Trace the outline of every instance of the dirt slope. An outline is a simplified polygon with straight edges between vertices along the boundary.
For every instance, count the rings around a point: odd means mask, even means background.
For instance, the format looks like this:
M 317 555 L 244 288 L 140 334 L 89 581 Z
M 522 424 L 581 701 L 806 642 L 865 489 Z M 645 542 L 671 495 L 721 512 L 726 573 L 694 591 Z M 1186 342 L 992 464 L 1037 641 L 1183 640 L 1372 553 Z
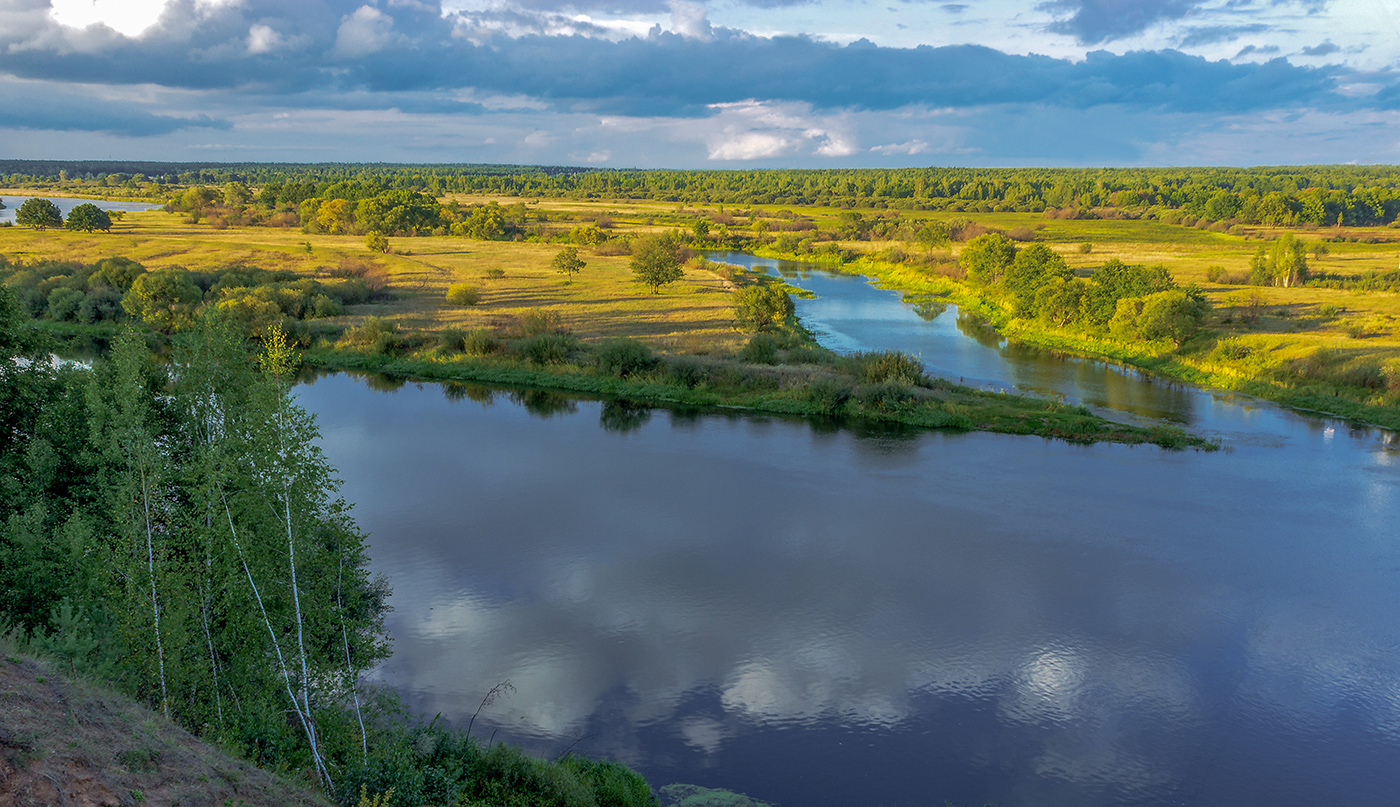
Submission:
M 122 695 L 56 672 L 51 664 L 8 652 L 0 658 L 0 807 L 99 807 L 163 805 L 194 807 L 255 807 L 288 805 L 327 806 L 325 798 L 297 787 L 246 762 L 234 759 Z

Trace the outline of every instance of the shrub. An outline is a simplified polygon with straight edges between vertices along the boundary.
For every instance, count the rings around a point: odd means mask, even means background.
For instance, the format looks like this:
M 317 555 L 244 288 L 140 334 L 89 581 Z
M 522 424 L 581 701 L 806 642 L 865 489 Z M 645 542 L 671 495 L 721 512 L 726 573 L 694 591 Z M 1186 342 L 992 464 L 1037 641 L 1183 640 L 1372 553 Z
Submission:
M 891 381 L 913 386 L 921 385 L 927 381 L 921 362 L 917 358 L 899 351 L 857 353 L 850 357 L 856 365 L 858 374 L 866 384 L 878 384 Z
M 494 332 L 486 328 L 474 328 L 464 334 L 462 340 L 462 348 L 468 355 L 481 356 L 489 354 L 499 349 L 501 345 L 501 341 Z
M 751 332 L 760 332 L 769 330 L 782 323 L 795 312 L 795 307 L 791 298 L 783 289 L 773 285 L 756 285 L 743 288 L 736 292 L 734 305 L 736 326 L 742 331 Z
M 405 341 L 396 324 L 391 321 L 372 316 L 366 318 L 361 326 L 347 329 L 341 339 L 339 344 L 379 354 L 392 354 L 404 348 Z
M 777 340 L 769 334 L 759 333 L 752 337 L 742 350 L 740 356 L 745 361 L 758 364 L 773 364 L 777 362 L 779 349 Z
M 307 318 L 320 318 L 337 316 L 343 313 L 343 304 L 325 294 L 316 294 L 312 299 L 307 312 Z
M 465 334 L 461 329 L 453 328 L 448 328 L 440 331 L 436 335 L 437 347 L 444 352 L 454 353 L 463 351 Z
M 1251 348 L 1238 339 L 1228 338 L 1217 341 L 1210 358 L 1217 360 L 1240 360 L 1246 358 L 1251 352 Z
M 449 285 L 446 295 L 446 300 L 449 304 L 463 306 L 475 306 L 480 300 L 480 293 L 475 287 L 465 283 L 455 283 Z
M 611 375 L 621 378 L 649 370 L 656 365 L 657 361 L 649 347 L 639 342 L 629 339 L 616 339 L 606 343 L 599 348 L 597 354 L 599 371 L 604 374 Z
M 673 382 L 692 389 L 707 380 L 707 373 L 699 361 L 686 357 L 679 357 L 669 361 L 666 368 L 667 375 Z
M 489 279 L 502 279 L 505 275 L 504 270 L 498 267 L 493 267 L 484 270 L 483 277 Z
M 578 346 L 578 340 L 570 335 L 555 333 L 539 333 L 519 341 L 515 346 L 516 351 L 526 360 L 537 365 L 566 363 Z
M 389 250 L 389 243 L 387 237 L 382 233 L 378 231 L 372 231 L 366 235 L 365 243 L 366 248 L 373 252 L 382 253 L 387 253 Z
M 559 313 L 555 311 L 539 310 L 532 310 L 521 316 L 519 324 L 523 335 L 530 336 L 549 333 L 564 333 Z
M 882 412 L 894 411 L 904 407 L 914 399 L 914 390 L 910 385 L 899 381 L 891 380 L 873 384 L 868 384 L 857 387 L 852 396 L 863 406 Z
M 1078 245 L 1078 253 L 1087 255 L 1091 253 L 1093 249 L 1093 244 L 1090 242 L 1084 242 Z
M 60 286 L 52 290 L 47 297 L 47 311 L 49 318 L 58 321 L 65 321 L 75 318 L 86 295 L 82 291 Z
M 818 376 L 809 383 L 807 391 L 807 398 L 823 412 L 829 414 L 837 414 L 843 409 L 852 396 L 852 388 L 850 384 L 838 379 L 825 376 Z
M 1224 268 L 1218 265 L 1210 265 L 1206 271 L 1206 277 L 1208 282 L 1217 283 L 1221 283 L 1226 274 Z

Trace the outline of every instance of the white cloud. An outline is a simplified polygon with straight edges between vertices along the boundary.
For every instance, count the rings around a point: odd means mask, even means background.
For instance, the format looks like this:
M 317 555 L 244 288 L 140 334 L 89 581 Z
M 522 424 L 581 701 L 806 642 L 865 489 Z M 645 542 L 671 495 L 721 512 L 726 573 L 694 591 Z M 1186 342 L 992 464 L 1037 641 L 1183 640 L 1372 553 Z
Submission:
M 670 4 L 671 16 L 671 28 L 673 32 L 684 37 L 706 41 L 711 41 L 714 37 L 712 28 L 707 16 L 707 10 L 703 5 L 685 0 L 671 0 Z
M 51 16 L 58 24 L 75 28 L 83 28 L 100 23 L 128 37 L 137 37 L 157 22 L 167 4 L 167 0 L 51 0 Z
M 375 53 L 387 47 L 394 39 L 392 32 L 393 18 L 366 4 L 344 19 L 339 28 L 333 54 L 343 58 L 355 58 Z
M 708 155 L 710 160 L 750 160 L 784 155 L 790 151 L 793 145 L 792 141 L 780 135 L 767 132 L 731 132 L 727 133 L 710 145 Z
M 286 44 L 286 39 L 279 32 L 267 25 L 256 24 L 250 27 L 247 39 L 247 49 L 250 54 L 258 54 L 267 53 L 280 48 Z
M 928 152 L 930 148 L 928 143 L 918 138 L 901 143 L 894 143 L 875 146 L 870 148 L 871 152 L 887 156 L 900 155 L 914 155 Z

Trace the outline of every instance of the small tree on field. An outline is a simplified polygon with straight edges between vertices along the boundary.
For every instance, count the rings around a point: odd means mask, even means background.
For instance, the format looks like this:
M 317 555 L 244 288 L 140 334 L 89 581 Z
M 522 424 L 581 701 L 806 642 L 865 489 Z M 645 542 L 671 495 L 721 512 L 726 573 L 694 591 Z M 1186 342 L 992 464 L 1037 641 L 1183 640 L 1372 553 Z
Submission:
M 653 294 L 659 293 L 661 287 L 681 278 L 683 274 L 677 246 L 669 236 L 653 236 L 638 241 L 633 247 L 631 266 L 639 281 L 650 287 Z
M 795 310 L 793 301 L 784 290 L 775 286 L 756 286 L 741 288 L 735 295 L 735 317 L 737 329 L 747 332 L 759 332 L 766 331 L 784 322 Z
M 572 275 L 577 273 L 586 266 L 586 262 L 579 259 L 577 249 L 573 247 L 565 247 L 553 259 L 551 265 L 556 271 L 571 279 Z
M 372 231 L 366 235 L 365 242 L 366 246 L 370 251 L 382 253 L 387 253 L 389 250 L 389 242 L 386 236 L 382 232 L 376 231 Z
M 50 227 L 59 227 L 63 225 L 63 219 L 57 206 L 51 200 L 38 198 L 31 198 L 22 203 L 16 214 L 16 222 L 23 226 L 28 226 L 40 230 Z
M 65 226 L 69 230 L 81 230 L 89 233 L 95 230 L 110 231 L 112 222 L 108 213 L 91 203 L 84 203 L 73 208 L 69 213 Z

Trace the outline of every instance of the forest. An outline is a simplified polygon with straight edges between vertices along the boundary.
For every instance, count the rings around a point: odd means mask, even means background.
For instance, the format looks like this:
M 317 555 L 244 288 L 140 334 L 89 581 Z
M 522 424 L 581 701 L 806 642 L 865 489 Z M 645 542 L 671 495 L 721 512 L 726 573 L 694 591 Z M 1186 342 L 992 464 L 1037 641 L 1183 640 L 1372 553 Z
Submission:
M 268 210 L 292 208 L 313 197 L 338 198 L 335 186 L 350 183 L 385 191 L 413 191 L 436 197 L 457 194 L 584 199 L 641 199 L 688 204 L 754 204 L 967 212 L 1051 212 L 1064 217 L 1152 217 L 1168 209 L 1211 220 L 1275 226 L 1314 225 L 1366 226 L 1391 224 L 1400 213 L 1400 169 L 1390 166 L 1282 166 L 1243 168 L 935 168 L 795 170 L 646 170 L 494 165 L 278 164 L 44 161 L 0 160 L 0 176 L 11 186 L 164 198 L 188 187 L 236 183 L 260 189 L 255 201 Z

